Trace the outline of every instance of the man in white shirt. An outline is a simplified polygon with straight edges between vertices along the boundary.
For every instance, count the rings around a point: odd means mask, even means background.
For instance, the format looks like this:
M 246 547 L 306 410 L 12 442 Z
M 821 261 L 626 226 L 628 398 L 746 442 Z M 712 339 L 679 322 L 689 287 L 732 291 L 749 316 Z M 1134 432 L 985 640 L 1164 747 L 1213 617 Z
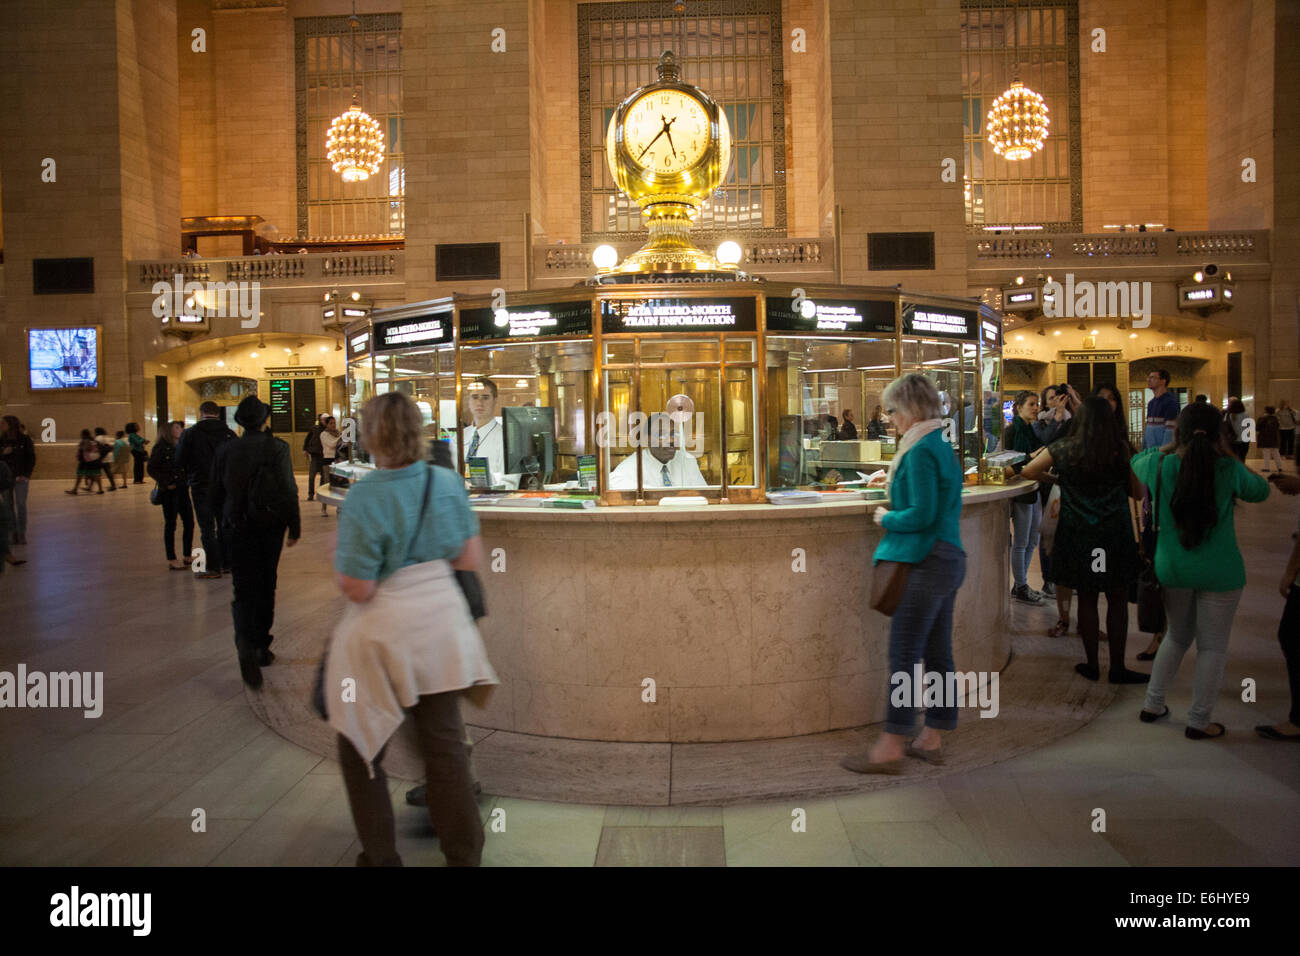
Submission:
M 643 487 L 647 489 L 678 488 L 709 488 L 695 459 L 680 447 L 680 436 L 667 413 L 656 413 L 650 417 L 648 430 L 651 446 L 640 449 Z M 630 455 L 610 472 L 609 490 L 636 490 L 637 455 Z
M 488 378 L 484 377 L 476 380 L 467 387 L 468 398 L 467 403 L 474 424 L 465 428 L 463 439 L 465 443 L 465 460 L 467 467 L 471 458 L 486 458 L 488 462 L 489 482 L 493 486 L 503 484 L 512 489 L 518 489 L 519 475 L 504 475 L 504 460 L 503 425 L 501 417 L 497 416 L 498 389 L 495 383 Z

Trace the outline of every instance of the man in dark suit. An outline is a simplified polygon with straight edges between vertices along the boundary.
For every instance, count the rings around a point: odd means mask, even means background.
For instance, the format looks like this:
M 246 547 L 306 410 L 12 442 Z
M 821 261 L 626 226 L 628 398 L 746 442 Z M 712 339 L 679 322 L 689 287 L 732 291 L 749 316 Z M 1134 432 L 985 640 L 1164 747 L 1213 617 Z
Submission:
M 191 492 L 205 559 L 205 570 L 195 574 L 198 578 L 219 579 L 226 564 L 222 548 L 219 520 L 208 501 L 213 463 L 218 447 L 237 436 L 220 418 L 220 408 L 215 402 L 205 401 L 199 406 L 200 420 L 183 432 L 176 453 L 177 464 L 184 469 Z

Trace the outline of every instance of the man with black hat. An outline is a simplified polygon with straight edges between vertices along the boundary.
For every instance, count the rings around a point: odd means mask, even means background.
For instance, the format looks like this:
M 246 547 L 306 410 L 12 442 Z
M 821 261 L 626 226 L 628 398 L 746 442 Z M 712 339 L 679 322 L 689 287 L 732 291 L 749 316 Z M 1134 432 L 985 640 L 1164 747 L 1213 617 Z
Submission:
M 271 648 L 277 568 L 286 529 L 289 548 L 296 544 L 300 534 L 298 491 L 293 475 L 289 446 L 269 432 L 269 407 L 252 394 L 241 400 L 234 419 L 244 430 L 241 438 L 221 444 L 214 457 L 209 502 L 213 511 L 221 515 L 224 548 L 233 578 L 232 612 L 241 673 L 244 682 L 256 690 L 263 684 L 260 669 L 275 660 Z

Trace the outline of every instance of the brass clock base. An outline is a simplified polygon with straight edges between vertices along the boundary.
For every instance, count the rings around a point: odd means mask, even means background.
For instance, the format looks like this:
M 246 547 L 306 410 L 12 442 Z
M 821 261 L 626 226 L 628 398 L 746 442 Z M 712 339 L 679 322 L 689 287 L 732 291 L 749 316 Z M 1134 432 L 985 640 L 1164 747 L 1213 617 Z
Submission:
M 696 208 L 688 203 L 661 202 L 646 206 L 643 210 L 650 238 L 638 251 L 630 255 L 610 272 L 619 273 L 706 272 L 727 271 L 712 254 L 696 247 L 690 238 L 690 229 Z

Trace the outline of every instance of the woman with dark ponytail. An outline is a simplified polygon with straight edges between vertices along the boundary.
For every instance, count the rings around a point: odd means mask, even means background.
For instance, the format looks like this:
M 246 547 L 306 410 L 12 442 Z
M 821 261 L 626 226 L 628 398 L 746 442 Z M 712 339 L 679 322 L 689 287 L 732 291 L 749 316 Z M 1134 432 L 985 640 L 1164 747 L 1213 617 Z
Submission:
M 1156 656 L 1141 718 L 1148 723 L 1168 715 L 1164 694 L 1193 640 L 1198 650 L 1193 688 L 1193 703 L 1188 713 L 1185 736 L 1195 740 L 1219 737 L 1225 733 L 1224 725 L 1209 721 L 1222 681 L 1232 621 L 1245 584 L 1245 568 L 1235 537 L 1233 510 L 1236 499 L 1256 503 L 1268 498 L 1268 481 L 1244 467 L 1223 438 L 1221 413 L 1208 404 L 1192 403 L 1177 418 L 1175 441 L 1163 448 L 1146 450 L 1132 459 L 1133 471 L 1152 491 L 1152 506 L 1158 530 L 1154 569 L 1163 587 L 1168 627 Z

